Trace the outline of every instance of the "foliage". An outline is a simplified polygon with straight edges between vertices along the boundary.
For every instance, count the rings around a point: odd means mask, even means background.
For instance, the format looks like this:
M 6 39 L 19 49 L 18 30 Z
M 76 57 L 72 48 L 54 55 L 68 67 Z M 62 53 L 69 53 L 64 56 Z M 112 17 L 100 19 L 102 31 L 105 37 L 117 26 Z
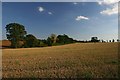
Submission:
M 119 38 L 118 40 L 117 38 L 117 42 L 120 42 Z
M 58 40 L 57 43 L 66 44 L 75 42 L 71 37 L 70 39 L 67 35 L 63 34 L 65 35 L 59 35 L 57 36 Z
M 111 42 L 111 40 L 108 41 Z
M 43 40 L 39 40 L 40 42 L 40 47 L 47 47 L 48 45 L 46 40 L 45 39 Z
M 15 48 L 22 47 L 28 47 L 26 48 L 33 47 L 41 47 L 52 46 L 61 45 L 79 42 L 81 43 L 96 42 L 100 42 L 100 40 L 98 40 L 98 37 L 91 37 L 91 40 L 89 41 L 85 40 L 87 41 L 81 41 L 75 40 L 72 38 L 71 38 L 67 35 L 66 34 L 60 35 L 57 36 L 56 34 L 52 34 L 45 40 L 46 39 L 42 40 L 38 39 L 34 36 L 32 34 L 28 34 L 26 37 L 27 32 L 25 30 L 24 26 L 20 24 L 16 23 L 11 23 L 7 25 L 6 26 L 6 33 L 7 39 L 11 41 L 11 47 Z M 114 38 L 113 40 L 109 40 L 109 42 L 115 42 Z M 103 39 L 101 42 L 105 42 Z M 119 40 L 116 41 L 119 42 Z
M 47 41 L 48 46 L 52 46 L 52 41 L 50 37 L 49 38 L 48 36 Z
M 56 34 L 51 34 L 52 35 L 48 38 L 50 38 L 52 42 L 52 44 L 55 44 L 57 40 L 57 38 Z
M 97 37 L 91 37 L 91 42 L 99 42 L 100 40 L 99 41 Z
M 27 47 L 38 47 L 40 44 L 39 40 L 34 36 L 31 34 L 27 35 L 26 35 L 25 39 L 25 43 L 24 46 Z
M 114 38 L 112 41 L 113 42 L 115 42 Z
M 21 47 L 20 42 L 21 41 L 23 40 L 25 35 L 26 35 L 27 31 L 26 33 L 24 26 L 20 24 L 16 23 L 11 23 L 7 25 L 6 26 L 6 33 L 7 39 L 11 41 L 11 47 L 16 48 Z

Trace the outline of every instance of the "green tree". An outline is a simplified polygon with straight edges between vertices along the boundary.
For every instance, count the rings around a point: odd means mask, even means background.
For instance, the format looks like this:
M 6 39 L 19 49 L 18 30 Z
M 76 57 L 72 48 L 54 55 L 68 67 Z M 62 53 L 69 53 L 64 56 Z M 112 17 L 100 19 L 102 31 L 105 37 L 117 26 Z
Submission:
M 108 41 L 111 42 L 111 40 Z
M 27 32 L 25 30 L 24 26 L 20 24 L 16 23 L 11 23 L 7 25 L 6 26 L 6 33 L 7 39 L 11 41 L 11 47 L 16 48 L 21 47 L 20 42 L 21 41 L 23 40 Z
M 114 38 L 112 41 L 113 42 L 115 42 Z
M 49 38 L 48 36 L 47 41 L 48 46 L 52 46 L 52 41 L 50 37 Z
M 117 40 L 118 43 L 120 40 L 118 39 Z
M 63 44 L 67 44 L 75 42 L 77 42 L 71 38 L 70 39 L 67 35 L 63 34 L 65 35 L 59 35 L 57 36 L 58 40 L 57 43 Z
M 97 37 L 91 37 L 91 42 L 99 42 L 100 40 L 99 41 Z
M 112 42 L 110 39 L 109 42 Z
M 24 46 L 27 47 L 36 47 L 40 46 L 40 42 L 36 37 L 31 34 L 27 34 L 29 35 L 26 35 L 25 39 L 25 43 Z
M 40 40 L 40 47 L 44 47 L 48 46 L 47 40 L 43 39 L 44 40 Z
M 57 38 L 56 34 L 51 34 L 50 38 L 53 44 L 55 44 L 57 40 Z
M 48 46 L 56 45 L 57 39 L 58 41 L 56 34 L 51 34 L 50 37 L 47 38 L 47 42 Z

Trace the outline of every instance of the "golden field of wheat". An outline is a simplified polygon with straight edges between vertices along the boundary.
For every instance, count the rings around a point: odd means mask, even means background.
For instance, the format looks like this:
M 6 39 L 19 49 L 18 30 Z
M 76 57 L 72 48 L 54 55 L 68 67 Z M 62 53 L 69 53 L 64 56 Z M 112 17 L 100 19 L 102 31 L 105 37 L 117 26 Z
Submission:
M 3 78 L 117 78 L 118 76 L 118 63 L 119 65 L 118 56 L 118 43 L 74 43 L 76 44 L 71 44 L 59 46 L 46 47 L 40 48 L 28 48 L 10 49 L 3 49 L 2 52 L 2 74 Z

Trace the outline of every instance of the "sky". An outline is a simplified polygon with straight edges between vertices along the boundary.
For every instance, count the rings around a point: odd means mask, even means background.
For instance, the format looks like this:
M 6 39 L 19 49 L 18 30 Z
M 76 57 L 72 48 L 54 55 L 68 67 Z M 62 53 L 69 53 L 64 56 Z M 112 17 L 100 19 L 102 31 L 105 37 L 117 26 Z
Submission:
M 94 36 L 99 37 L 97 38 L 106 40 L 113 39 L 117 39 L 118 37 L 118 7 L 117 0 L 110 0 L 107 2 L 104 0 L 102 0 L 98 2 L 3 2 L 2 5 L 2 39 L 6 39 L 6 32 L 5 28 L 7 24 L 12 23 L 18 23 L 24 25 L 27 32 L 27 34 L 32 34 L 38 38 L 41 39 L 45 39 L 53 33 L 57 35 L 62 34 L 67 34 L 68 36 L 78 40 L 89 40 Z

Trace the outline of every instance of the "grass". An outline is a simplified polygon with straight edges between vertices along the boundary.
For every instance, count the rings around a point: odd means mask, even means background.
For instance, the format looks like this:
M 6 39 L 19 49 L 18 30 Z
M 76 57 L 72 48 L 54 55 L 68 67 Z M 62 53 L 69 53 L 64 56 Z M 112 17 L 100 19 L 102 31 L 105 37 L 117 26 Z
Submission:
M 74 43 L 76 44 L 71 44 L 59 46 L 46 47 L 42 48 L 30 48 L 12 49 L 3 49 L 3 60 L 2 58 L 3 68 L 2 66 L 3 73 L 2 73 L 4 78 L 22 78 L 20 77 L 24 78 L 28 77 L 29 78 L 65 78 L 117 78 L 118 76 L 118 52 L 118 43 Z
M 20 63 L 17 59 L 15 62 L 16 65 L 20 65 Z

